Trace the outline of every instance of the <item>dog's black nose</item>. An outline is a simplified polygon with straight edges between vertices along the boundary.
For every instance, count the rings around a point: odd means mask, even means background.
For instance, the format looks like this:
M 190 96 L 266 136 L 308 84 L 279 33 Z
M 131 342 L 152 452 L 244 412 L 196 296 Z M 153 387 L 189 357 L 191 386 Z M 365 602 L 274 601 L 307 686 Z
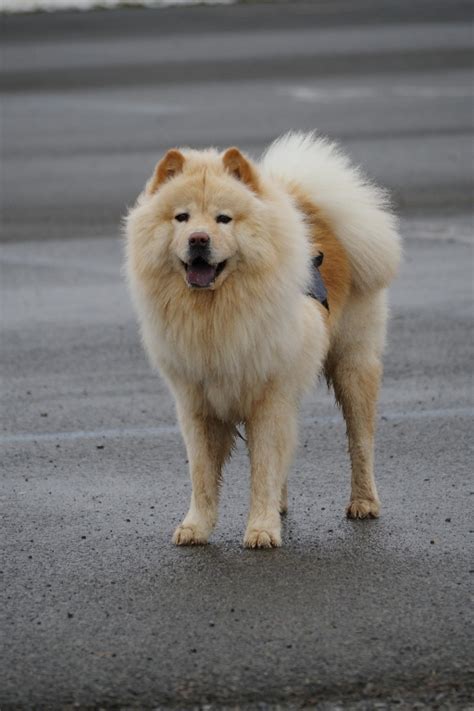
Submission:
M 209 235 L 204 232 L 195 232 L 190 235 L 189 240 L 189 246 L 194 248 L 199 247 L 207 247 L 209 243 L 210 239 Z

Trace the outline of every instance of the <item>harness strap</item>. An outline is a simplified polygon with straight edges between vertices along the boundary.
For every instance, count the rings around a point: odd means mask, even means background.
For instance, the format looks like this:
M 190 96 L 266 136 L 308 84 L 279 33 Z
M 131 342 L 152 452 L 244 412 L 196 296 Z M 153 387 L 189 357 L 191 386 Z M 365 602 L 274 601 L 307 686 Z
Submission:
M 327 296 L 327 290 L 319 268 L 323 262 L 324 255 L 321 251 L 312 260 L 313 267 L 311 284 L 307 295 L 313 298 L 319 302 L 329 311 L 329 306 Z

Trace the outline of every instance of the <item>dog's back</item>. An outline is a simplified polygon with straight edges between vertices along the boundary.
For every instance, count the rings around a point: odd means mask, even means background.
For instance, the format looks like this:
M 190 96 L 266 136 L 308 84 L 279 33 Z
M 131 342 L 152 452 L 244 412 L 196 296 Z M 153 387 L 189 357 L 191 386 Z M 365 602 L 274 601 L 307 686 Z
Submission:
M 352 288 L 363 293 L 374 292 L 388 286 L 395 276 L 400 262 L 401 250 L 395 217 L 388 209 L 388 199 L 384 191 L 370 183 L 342 152 L 337 145 L 322 138 L 318 138 L 312 133 L 288 133 L 274 142 L 263 156 L 261 168 L 266 175 L 284 183 L 290 191 L 296 191 L 318 208 L 322 219 L 326 220 L 346 251 L 350 263 Z

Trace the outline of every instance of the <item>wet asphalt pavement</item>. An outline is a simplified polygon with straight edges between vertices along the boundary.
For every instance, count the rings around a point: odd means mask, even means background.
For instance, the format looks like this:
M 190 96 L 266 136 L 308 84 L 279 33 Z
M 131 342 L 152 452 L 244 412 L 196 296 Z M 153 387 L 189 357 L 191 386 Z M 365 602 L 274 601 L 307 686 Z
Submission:
M 468 211 L 472 188 L 472 80 L 469 56 L 469 2 L 346 2 L 331 3 L 103 12 L 16 17 L 6 20 L 2 84 L 2 191 L 1 300 L 2 410 L 0 670 L 0 708 L 121 707 L 300 708 L 468 708 L 472 702 L 472 629 L 469 609 L 472 593 L 472 218 Z M 171 398 L 145 360 L 121 271 L 120 219 L 164 149 L 175 144 L 240 146 L 257 155 L 268 141 L 288 128 L 315 128 L 341 141 L 372 177 L 391 189 L 400 216 L 406 251 L 401 275 L 391 291 L 392 314 L 377 438 L 376 469 L 383 510 L 378 521 L 350 522 L 342 516 L 350 485 L 343 423 L 323 383 L 304 401 L 300 442 L 290 481 L 290 510 L 284 526 L 284 548 L 272 551 L 246 551 L 241 546 L 248 500 L 248 463 L 243 442 L 226 470 L 219 524 L 207 548 L 179 549 L 170 546 L 171 533 L 187 508 L 190 485 Z

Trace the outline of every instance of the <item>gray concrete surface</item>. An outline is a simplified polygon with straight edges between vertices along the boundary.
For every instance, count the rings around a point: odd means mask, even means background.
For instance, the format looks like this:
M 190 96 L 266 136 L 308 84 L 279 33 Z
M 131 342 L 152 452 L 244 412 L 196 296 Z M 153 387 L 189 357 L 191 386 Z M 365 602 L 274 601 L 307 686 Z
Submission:
M 2 401 L 0 706 L 30 708 L 91 707 L 188 708 L 200 705 L 258 708 L 468 708 L 472 702 L 472 630 L 469 607 L 472 584 L 472 219 L 467 210 L 472 180 L 472 97 L 467 34 L 468 4 L 427 2 L 347 3 L 328 3 L 56 15 L 8 19 L 3 84 L 2 158 L 3 240 L 1 251 Z M 407 253 L 401 275 L 391 292 L 392 316 L 377 439 L 377 474 L 384 512 L 379 521 L 352 523 L 342 517 L 350 480 L 342 420 L 323 384 L 305 400 L 301 418 L 301 440 L 291 480 L 290 506 L 282 550 L 250 552 L 241 548 L 248 494 L 248 466 L 243 443 L 226 471 L 220 522 L 209 547 L 183 550 L 170 546 L 171 532 L 185 511 L 190 485 L 170 395 L 145 361 L 121 271 L 120 217 L 163 149 L 173 144 L 239 144 L 255 152 L 285 128 L 316 128 L 341 140 L 371 174 L 392 189 L 402 220 Z

